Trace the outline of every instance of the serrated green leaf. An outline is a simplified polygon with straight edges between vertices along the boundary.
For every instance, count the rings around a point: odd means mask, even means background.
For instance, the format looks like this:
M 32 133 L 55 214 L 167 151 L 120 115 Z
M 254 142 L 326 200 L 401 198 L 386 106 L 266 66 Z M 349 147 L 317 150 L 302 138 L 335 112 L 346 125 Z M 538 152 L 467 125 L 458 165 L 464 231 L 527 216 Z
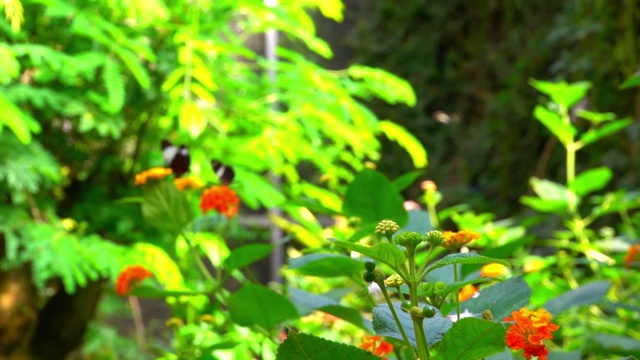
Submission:
M 280 294 L 263 286 L 250 283 L 245 283 L 241 289 L 231 295 L 228 302 L 228 308 L 231 315 L 231 319 L 237 324 L 241 326 L 260 326 L 267 329 L 271 329 L 280 324 L 286 320 L 298 317 L 298 313 L 295 307 L 287 298 Z
M 606 186 L 613 176 L 613 172 L 607 167 L 598 168 L 587 170 L 578 174 L 575 179 L 572 187 L 578 196 L 582 197 L 591 192 L 599 190 Z
M 391 140 L 396 142 L 407 151 L 413 161 L 413 165 L 417 168 L 423 168 L 427 166 L 428 162 L 427 157 L 427 153 L 420 141 L 403 127 L 390 121 L 379 121 L 379 130 Z
M 361 218 L 361 225 L 367 225 L 373 223 L 377 223 L 384 219 L 391 219 L 401 226 L 405 225 L 408 219 L 408 215 L 403 206 L 404 201 L 401 195 L 393 189 L 390 181 L 382 174 L 373 170 L 365 169 L 359 173 L 354 180 L 348 187 L 344 196 L 343 211 L 345 216 L 352 216 Z
M 363 271 L 363 263 L 360 261 L 341 254 L 311 254 L 291 259 L 289 264 L 289 268 L 297 271 L 305 275 L 323 277 L 330 277 L 347 276 L 352 277 Z
M 447 332 L 442 340 L 438 354 L 435 359 L 451 360 L 480 359 L 503 351 L 506 344 L 506 330 L 502 324 L 477 318 L 463 318 L 453 324 L 452 328 Z
M 495 320 L 501 320 L 510 315 L 512 311 L 518 310 L 528 304 L 531 293 L 531 289 L 527 283 L 520 277 L 513 277 L 489 287 L 481 290 L 478 296 L 461 303 L 461 309 L 465 309 L 474 314 L 480 314 L 485 310 L 490 310 Z
M 403 272 L 404 265 L 407 260 L 405 253 L 395 245 L 387 242 L 370 247 L 365 246 L 345 241 L 338 240 L 334 240 L 333 243 L 338 246 L 360 253 L 370 258 L 386 264 L 397 272 Z
M 557 315 L 566 310 L 577 306 L 588 305 L 596 303 L 604 298 L 611 287 L 611 284 L 607 281 L 601 281 L 597 282 L 593 282 L 568 291 L 546 302 L 543 307 L 550 313 L 554 315 Z
M 450 265 L 457 264 L 481 264 L 498 263 L 506 266 L 511 268 L 511 264 L 507 261 L 502 259 L 497 259 L 488 257 L 473 253 L 453 253 L 455 254 L 450 254 L 435 262 L 428 266 L 426 272 L 428 273 L 438 268 Z
M 286 339 L 278 348 L 276 356 L 276 360 L 325 360 L 329 359 L 334 360 L 381 360 L 378 356 L 359 348 L 331 341 L 311 335 L 302 333 L 290 332 Z
M 226 270 L 229 271 L 247 266 L 259 260 L 268 256 L 273 250 L 274 246 L 270 244 L 247 244 L 234 249 L 232 253 L 226 258 L 223 265 Z

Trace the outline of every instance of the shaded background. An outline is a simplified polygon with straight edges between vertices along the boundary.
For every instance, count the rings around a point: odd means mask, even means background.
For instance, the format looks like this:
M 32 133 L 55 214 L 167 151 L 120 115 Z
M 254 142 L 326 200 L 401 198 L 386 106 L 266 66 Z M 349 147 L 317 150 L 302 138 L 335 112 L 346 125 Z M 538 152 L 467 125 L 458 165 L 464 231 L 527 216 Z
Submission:
M 429 163 L 425 177 L 435 181 L 444 195 L 443 207 L 461 203 L 471 204 L 477 211 L 490 211 L 502 216 L 512 215 L 519 207 L 518 197 L 528 191 L 528 179 L 533 175 L 564 183 L 564 149 L 532 115 L 533 107 L 545 99 L 527 83 L 532 78 L 550 81 L 589 81 L 593 83 L 589 99 L 584 105 L 595 111 L 614 112 L 620 117 L 638 118 L 638 93 L 635 89 L 619 90 L 620 85 L 638 66 L 639 5 L 637 1 L 603 1 L 591 0 L 552 2 L 537 0 L 523 2 L 498 0 L 473 2 L 463 0 L 437 1 L 416 0 L 400 4 L 391 0 L 379 1 L 347 0 L 345 22 L 340 24 L 318 17 L 318 35 L 330 42 L 337 55 L 325 66 L 343 68 L 353 62 L 383 68 L 410 81 L 417 93 L 418 103 L 414 109 L 375 102 L 370 105 L 381 118 L 390 118 L 404 126 L 419 138 L 429 153 Z M 610 188 L 630 188 L 637 184 L 639 124 L 635 121 L 629 128 L 586 148 L 578 153 L 578 171 L 603 165 L 612 169 L 616 175 Z M 392 178 L 412 169 L 410 159 L 397 147 L 386 142 L 380 168 Z M 409 198 L 419 196 L 417 184 L 405 194 Z

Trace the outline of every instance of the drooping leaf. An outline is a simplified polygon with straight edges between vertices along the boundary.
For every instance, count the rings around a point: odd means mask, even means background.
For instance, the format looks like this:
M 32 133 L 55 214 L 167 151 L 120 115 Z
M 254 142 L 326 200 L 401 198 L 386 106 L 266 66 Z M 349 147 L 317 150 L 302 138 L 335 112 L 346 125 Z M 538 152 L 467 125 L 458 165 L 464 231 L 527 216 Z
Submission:
M 390 219 L 402 226 L 406 224 L 408 216 L 406 211 L 403 206 L 403 198 L 393 187 L 388 179 L 382 174 L 373 170 L 365 169 L 358 174 L 354 180 L 348 187 L 344 196 L 343 211 L 346 216 L 360 217 L 362 221 L 362 225 L 366 225 L 372 223 L 377 223 L 384 219 Z
M 377 260 L 388 265 L 397 272 L 402 272 L 402 269 L 407 259 L 405 253 L 395 245 L 387 242 L 375 245 L 376 246 L 369 247 L 345 241 L 337 240 L 333 240 L 333 243 L 337 245 L 362 254 L 372 259 Z
M 480 359 L 501 352 L 506 345 L 506 330 L 502 324 L 477 318 L 464 318 L 455 322 L 452 327 L 443 337 L 436 359 L 447 360 Z
M 414 183 L 420 176 L 424 174 L 424 170 L 417 170 L 408 172 L 400 176 L 392 181 L 392 185 L 395 190 L 399 192 L 406 189 Z
M 231 317 L 234 322 L 241 326 L 261 326 L 267 329 L 270 329 L 280 324 L 286 320 L 294 318 L 298 316 L 298 312 L 292 303 L 284 296 L 274 291 L 263 286 L 250 283 L 245 283 L 240 290 L 234 293 L 229 297 L 228 306 Z
M 345 255 L 337 254 L 310 254 L 296 258 L 290 259 L 289 269 L 293 269 L 303 274 L 311 276 L 326 277 L 348 276 L 352 277 L 363 271 L 363 263 L 359 260 L 354 259 Z
M 383 70 L 360 65 L 353 65 L 348 68 L 349 77 L 362 80 L 366 85 L 368 90 L 373 94 L 391 104 L 401 102 L 413 107 L 416 102 L 416 96 L 409 82 Z
M 413 162 L 413 165 L 417 168 L 422 168 L 426 167 L 428 163 L 426 150 L 417 138 L 403 127 L 390 121 L 379 121 L 379 130 L 386 135 L 391 140 L 396 142 L 408 152 Z
M 380 357 L 354 346 L 350 346 L 321 338 L 309 334 L 290 332 L 285 340 L 278 348 L 276 356 L 276 360 L 325 360 L 329 359 L 336 360 L 379 360 Z
M 546 302 L 543 307 L 550 313 L 554 315 L 557 315 L 562 312 L 573 307 L 593 304 L 603 299 L 611 287 L 611 284 L 607 281 L 600 281 L 598 282 L 594 282 L 581 286 L 576 289 L 570 290 Z

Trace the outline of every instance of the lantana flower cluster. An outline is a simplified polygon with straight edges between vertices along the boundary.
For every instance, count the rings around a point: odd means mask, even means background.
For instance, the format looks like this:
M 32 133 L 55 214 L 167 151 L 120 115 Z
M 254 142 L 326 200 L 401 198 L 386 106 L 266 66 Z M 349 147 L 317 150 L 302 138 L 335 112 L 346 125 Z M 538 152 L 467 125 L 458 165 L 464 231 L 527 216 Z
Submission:
M 549 339 L 553 338 L 552 332 L 558 330 L 559 326 L 551 322 L 551 315 L 544 309 L 540 309 L 532 311 L 522 307 L 519 311 L 513 311 L 511 317 L 505 318 L 505 321 L 516 321 L 509 329 L 506 336 L 506 344 L 513 350 L 524 350 L 523 356 L 527 359 L 531 359 L 535 356 L 539 360 L 547 360 L 548 350 L 543 341 Z
M 153 273 L 152 273 L 144 267 L 140 265 L 131 265 L 133 266 L 128 266 L 123 270 L 121 272 L 117 278 L 116 283 L 116 293 L 120 296 L 124 296 L 128 294 L 132 291 L 134 287 L 143 281 L 144 279 L 153 277 Z

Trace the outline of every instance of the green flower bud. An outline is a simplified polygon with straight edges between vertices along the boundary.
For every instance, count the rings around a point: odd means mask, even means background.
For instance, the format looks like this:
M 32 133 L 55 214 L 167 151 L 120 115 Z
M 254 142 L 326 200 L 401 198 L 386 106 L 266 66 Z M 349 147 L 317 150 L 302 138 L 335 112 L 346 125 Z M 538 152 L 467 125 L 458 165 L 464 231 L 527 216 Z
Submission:
M 388 286 L 398 287 L 404 284 L 404 280 L 397 274 L 394 274 L 390 276 L 385 280 L 385 285 Z
M 409 312 L 413 321 L 422 321 L 423 317 L 424 318 L 422 309 L 416 306 L 413 307 L 412 306 Z
M 482 312 L 482 319 L 486 320 L 493 321 L 494 319 L 493 315 L 491 311 L 487 309 Z
M 444 236 L 442 232 L 437 230 L 433 230 L 426 233 L 426 242 L 430 244 L 432 246 L 440 246 L 444 241 Z
M 374 262 L 369 260 L 364 263 L 364 268 L 368 271 L 372 271 L 374 270 L 376 266 Z
M 399 227 L 397 223 L 391 220 L 385 220 L 387 219 L 380 221 L 376 227 L 375 232 L 376 233 L 386 237 L 390 239 L 393 234 L 399 229 Z
M 433 285 L 427 282 L 423 282 L 418 285 L 418 291 L 419 295 L 428 297 L 433 295 Z
M 428 306 L 424 306 L 422 310 L 422 313 L 425 318 L 431 318 L 436 315 L 436 310 L 432 307 Z
M 380 286 L 384 286 L 385 275 L 383 271 L 379 268 L 376 267 L 373 271 L 374 277 L 375 278 L 374 281 Z
M 401 234 L 397 235 L 395 239 L 395 243 L 401 245 L 408 249 L 415 249 L 418 245 L 424 241 L 424 236 L 419 233 L 415 232 L 402 232 Z
M 444 291 L 446 290 L 446 283 L 442 282 L 443 281 L 439 281 L 434 284 L 434 293 L 437 295 L 444 295 Z

